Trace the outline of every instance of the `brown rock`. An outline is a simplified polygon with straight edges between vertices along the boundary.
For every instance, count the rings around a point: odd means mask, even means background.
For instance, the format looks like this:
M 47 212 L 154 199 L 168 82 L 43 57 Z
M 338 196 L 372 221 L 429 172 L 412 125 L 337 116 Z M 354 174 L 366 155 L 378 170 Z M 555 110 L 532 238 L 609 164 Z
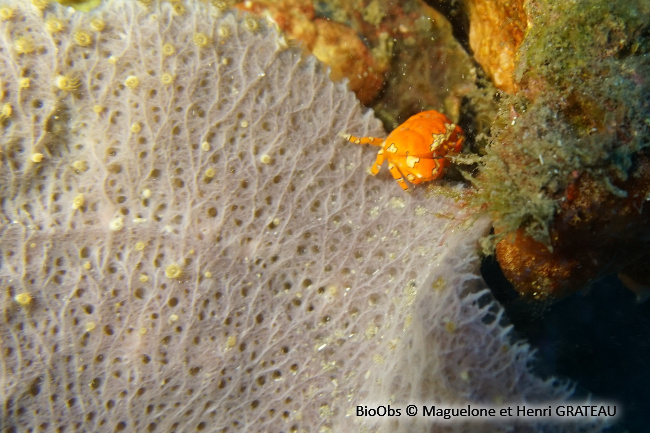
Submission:
M 348 88 L 354 92 L 362 103 L 368 104 L 374 100 L 382 86 L 384 73 L 387 69 L 387 65 L 374 59 L 369 49 L 358 36 L 356 31 L 347 25 L 326 19 L 317 18 L 311 0 L 288 0 L 277 2 L 259 0 L 242 2 L 235 5 L 239 9 L 261 15 L 267 15 L 284 31 L 288 38 L 302 42 L 304 47 L 331 68 L 331 78 L 336 81 L 346 78 L 349 80 Z
M 361 102 L 367 105 L 375 98 L 382 86 L 384 68 L 379 66 L 374 60 L 368 48 L 359 38 L 353 29 L 343 24 L 324 19 L 317 19 L 313 21 L 316 31 L 316 37 L 311 52 L 320 60 L 331 67 L 330 77 L 336 82 L 346 77 L 349 81 L 349 88 L 354 91 Z
M 543 244 L 525 235 L 522 229 L 498 243 L 496 249 L 497 258 L 506 276 L 521 294 L 538 299 L 558 299 L 583 286 L 587 282 L 604 272 L 619 271 L 624 268 L 635 269 L 636 281 L 647 277 L 647 272 L 639 274 L 638 263 L 650 252 L 650 207 L 646 203 L 650 193 L 650 157 L 646 154 L 638 158 L 636 168 L 626 181 L 614 186 L 617 190 L 605 188 L 602 182 L 587 174 L 578 177 L 567 191 L 567 196 L 559 209 L 551 227 L 552 251 Z M 628 193 L 624 197 L 622 191 Z
M 495 85 L 500 89 L 511 94 L 515 93 L 517 89 L 513 76 L 516 55 L 528 25 L 526 12 L 523 5 L 523 0 L 466 0 L 467 8 L 470 22 L 469 41 L 474 57 L 492 79 Z

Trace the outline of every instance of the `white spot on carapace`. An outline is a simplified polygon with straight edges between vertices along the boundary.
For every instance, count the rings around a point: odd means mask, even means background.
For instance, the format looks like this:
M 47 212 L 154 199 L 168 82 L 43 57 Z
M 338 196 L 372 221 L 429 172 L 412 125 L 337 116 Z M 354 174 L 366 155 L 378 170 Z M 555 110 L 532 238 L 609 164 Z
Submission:
M 412 156 L 408 155 L 410 156 L 406 156 L 406 165 L 410 168 L 414 168 L 416 164 L 420 161 L 420 158 Z
M 437 150 L 442 144 L 445 140 L 445 135 L 443 134 L 434 134 L 436 133 L 432 134 L 433 142 L 432 142 L 430 150 L 433 152 Z

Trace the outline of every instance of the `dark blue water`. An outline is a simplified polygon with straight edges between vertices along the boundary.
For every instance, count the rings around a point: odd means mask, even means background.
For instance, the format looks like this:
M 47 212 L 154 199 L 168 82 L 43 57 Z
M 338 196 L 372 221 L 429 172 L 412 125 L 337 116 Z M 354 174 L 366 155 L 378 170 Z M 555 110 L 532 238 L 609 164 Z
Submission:
M 650 302 L 637 303 L 636 298 L 615 276 L 607 276 L 594 283 L 590 287 L 555 304 L 547 306 L 522 301 L 500 272 L 491 257 L 484 261 L 482 270 L 484 277 L 505 308 L 518 334 L 526 339 L 537 349 L 539 361 L 535 366 L 538 374 L 544 377 L 551 375 L 569 378 L 577 382 L 576 397 L 591 395 L 594 401 L 606 401 L 616 403 L 624 414 L 615 425 L 607 429 L 607 433 L 645 433 L 650 431 L 650 337 Z

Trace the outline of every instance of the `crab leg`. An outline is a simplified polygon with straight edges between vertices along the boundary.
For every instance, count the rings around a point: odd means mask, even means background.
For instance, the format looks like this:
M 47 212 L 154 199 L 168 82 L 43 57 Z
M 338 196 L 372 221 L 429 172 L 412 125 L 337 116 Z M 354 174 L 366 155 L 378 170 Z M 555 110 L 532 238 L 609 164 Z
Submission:
M 382 165 L 385 159 L 384 153 L 384 149 L 383 148 L 378 151 L 378 152 L 376 160 L 374 165 L 370 169 L 372 174 L 375 175 L 379 172 Z
M 356 144 L 368 144 L 376 146 L 382 146 L 385 139 L 380 138 L 372 137 L 361 137 L 353 136 L 349 134 L 342 134 L 341 136 L 350 142 Z
M 402 188 L 402 189 L 406 191 L 408 190 L 408 186 L 405 181 L 399 169 L 393 164 L 389 162 L 388 167 L 390 172 L 393 177 Z

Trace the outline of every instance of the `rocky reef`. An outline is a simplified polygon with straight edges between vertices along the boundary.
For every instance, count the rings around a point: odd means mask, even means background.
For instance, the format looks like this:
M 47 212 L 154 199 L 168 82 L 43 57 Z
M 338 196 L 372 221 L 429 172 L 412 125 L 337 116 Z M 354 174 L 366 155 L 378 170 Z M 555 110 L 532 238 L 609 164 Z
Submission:
M 644 206 L 650 197 L 649 144 L 650 93 L 648 49 L 648 3 L 641 1 L 619 2 L 556 2 L 540 0 L 509 8 L 511 12 L 521 9 L 525 14 L 513 12 L 512 20 L 520 22 L 499 30 L 509 32 L 511 41 L 502 51 L 503 64 L 512 64 L 512 75 L 494 81 L 504 91 L 496 95 L 496 102 L 476 99 L 484 110 L 477 116 L 490 116 L 489 143 L 481 160 L 481 173 L 474 181 L 478 188 L 477 205 L 487 205 L 494 221 L 497 258 L 509 279 L 522 294 L 538 299 L 558 299 L 605 272 L 620 271 L 644 258 L 650 246 L 649 206 Z M 495 74 L 500 65 L 485 61 L 484 65 L 489 74 Z M 474 45 L 479 52 L 484 50 L 481 45 Z

